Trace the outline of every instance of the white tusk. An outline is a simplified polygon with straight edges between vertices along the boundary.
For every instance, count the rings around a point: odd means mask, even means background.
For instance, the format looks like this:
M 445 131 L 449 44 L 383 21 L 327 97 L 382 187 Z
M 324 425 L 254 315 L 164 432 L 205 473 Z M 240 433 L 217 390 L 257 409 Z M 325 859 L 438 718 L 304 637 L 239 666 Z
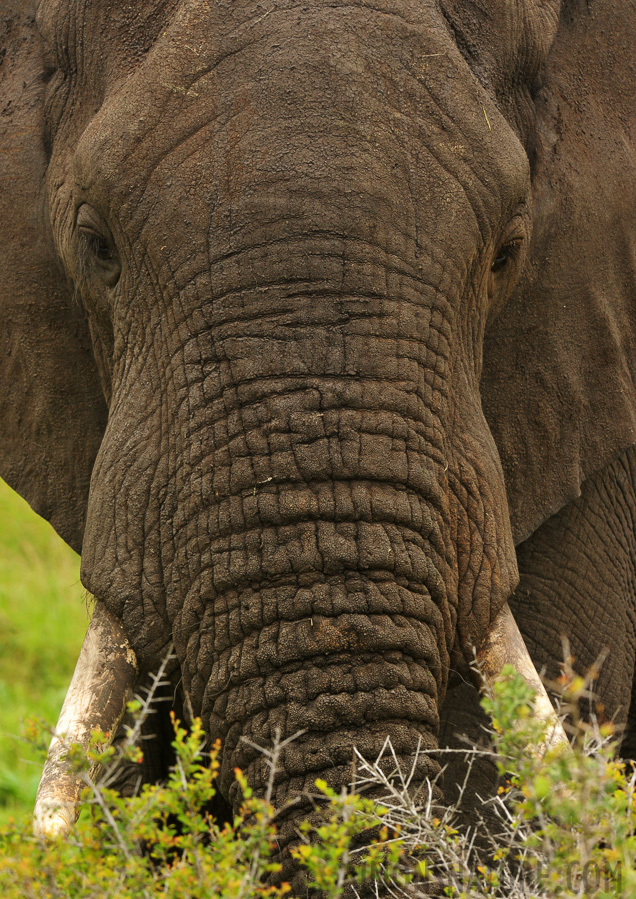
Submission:
M 120 622 L 111 615 L 102 604 L 98 603 L 87 631 L 50 747 L 36 796 L 33 829 L 37 837 L 48 838 L 63 836 L 69 833 L 77 819 L 79 808 L 79 796 L 83 783 L 67 760 L 66 755 L 71 744 L 78 744 L 88 750 L 92 731 L 98 727 L 113 738 L 132 693 L 138 672 L 137 660 Z
M 535 691 L 535 716 L 548 724 L 545 743 L 535 747 L 529 747 L 530 753 L 541 758 L 548 749 L 570 745 L 562 724 L 553 707 L 543 683 L 536 669 L 507 602 L 499 612 L 477 656 L 477 663 L 487 689 L 491 689 L 505 665 L 511 665 Z

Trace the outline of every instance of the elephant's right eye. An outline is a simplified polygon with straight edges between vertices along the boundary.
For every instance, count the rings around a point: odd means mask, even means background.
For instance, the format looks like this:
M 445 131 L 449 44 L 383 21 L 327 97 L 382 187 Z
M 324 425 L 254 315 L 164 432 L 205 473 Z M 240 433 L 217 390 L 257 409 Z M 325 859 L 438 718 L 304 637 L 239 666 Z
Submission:
M 513 260 L 518 253 L 521 245 L 521 239 L 510 241 L 499 249 L 491 265 L 491 271 L 497 273 L 505 268 L 509 261 Z
M 121 264 L 117 255 L 113 238 L 108 226 L 100 214 L 88 204 L 83 204 L 78 211 L 77 218 L 77 224 L 80 241 L 80 260 L 82 267 L 85 272 L 91 271 L 101 278 L 108 287 L 115 287 L 121 273 Z
M 107 241 L 101 236 L 87 229 L 80 229 L 85 245 L 91 252 L 95 256 L 102 261 L 109 261 L 114 257 Z

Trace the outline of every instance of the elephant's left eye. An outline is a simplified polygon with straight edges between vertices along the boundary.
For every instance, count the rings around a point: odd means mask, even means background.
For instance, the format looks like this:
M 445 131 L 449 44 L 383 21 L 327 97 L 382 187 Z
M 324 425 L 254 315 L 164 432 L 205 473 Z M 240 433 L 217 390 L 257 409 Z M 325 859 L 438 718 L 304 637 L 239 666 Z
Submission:
M 86 271 L 90 270 L 100 277 L 108 287 L 115 287 L 121 273 L 121 264 L 117 256 L 114 241 L 108 226 L 100 214 L 88 204 L 84 204 L 78 209 L 77 224 L 80 240 L 80 262 Z
M 518 249 L 519 242 L 512 242 L 500 248 L 497 255 L 494 259 L 491 265 L 491 271 L 496 273 L 502 270 L 514 256 Z
M 489 313 L 491 319 L 498 314 L 514 286 L 516 280 L 520 273 L 524 257 L 528 231 L 525 212 L 522 211 L 509 221 L 506 228 L 500 235 L 497 247 L 490 260 L 490 270 L 488 280 L 488 292 L 490 304 Z

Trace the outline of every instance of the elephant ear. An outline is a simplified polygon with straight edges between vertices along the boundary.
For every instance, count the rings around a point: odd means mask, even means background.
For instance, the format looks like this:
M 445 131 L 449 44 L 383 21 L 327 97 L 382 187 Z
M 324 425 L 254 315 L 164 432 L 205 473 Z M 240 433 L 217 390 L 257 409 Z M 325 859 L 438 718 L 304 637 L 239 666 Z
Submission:
M 636 12 L 632 2 L 570 0 L 563 4 L 558 30 L 544 69 L 536 100 L 537 133 L 531 158 L 534 206 L 533 238 L 528 266 L 508 306 L 488 331 L 484 351 L 482 404 L 500 453 L 506 479 L 515 543 L 521 543 L 544 521 L 579 494 L 582 482 L 636 442 L 636 79 L 634 61 L 636 42 Z
M 81 546 L 91 471 L 105 425 L 106 407 L 91 350 L 87 324 L 58 265 L 45 206 L 44 185 L 46 170 L 43 104 L 45 86 L 41 44 L 35 25 L 33 4 L 27 0 L 0 0 L 0 219 L 3 231 L 0 247 L 0 475 L 79 552 Z

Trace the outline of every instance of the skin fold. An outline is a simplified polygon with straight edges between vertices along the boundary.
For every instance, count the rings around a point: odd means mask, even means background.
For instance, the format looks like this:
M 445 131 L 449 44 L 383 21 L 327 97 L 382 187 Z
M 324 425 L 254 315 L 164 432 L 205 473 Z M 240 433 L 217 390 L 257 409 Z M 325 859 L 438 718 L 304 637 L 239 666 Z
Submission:
M 409 765 L 418 745 L 431 749 L 473 714 L 455 682 L 522 577 L 511 605 L 537 664 L 554 664 L 565 630 L 584 665 L 620 631 L 620 648 L 600 693 L 621 721 L 627 720 L 634 669 L 632 629 L 612 622 L 633 619 L 632 553 L 636 432 L 634 78 L 632 62 L 636 17 L 630 3 L 417 0 L 274 2 L 247 0 L 77 0 L 0 0 L 2 103 L 0 114 L 1 213 L 9 232 L 0 256 L 0 472 L 82 555 L 82 583 L 124 626 L 144 672 L 155 671 L 172 643 L 181 700 L 223 744 L 220 787 L 224 802 L 237 808 L 236 765 L 261 792 L 268 772 L 256 747 L 303 732 L 284 752 L 274 802 L 299 799 L 280 826 L 283 851 L 318 775 L 338 787 L 351 778 L 352 747 L 374 758 L 389 735 L 398 757 Z M 159 740 L 146 773 L 153 779 L 167 762 Z M 421 755 L 418 776 L 435 775 L 438 762 Z

